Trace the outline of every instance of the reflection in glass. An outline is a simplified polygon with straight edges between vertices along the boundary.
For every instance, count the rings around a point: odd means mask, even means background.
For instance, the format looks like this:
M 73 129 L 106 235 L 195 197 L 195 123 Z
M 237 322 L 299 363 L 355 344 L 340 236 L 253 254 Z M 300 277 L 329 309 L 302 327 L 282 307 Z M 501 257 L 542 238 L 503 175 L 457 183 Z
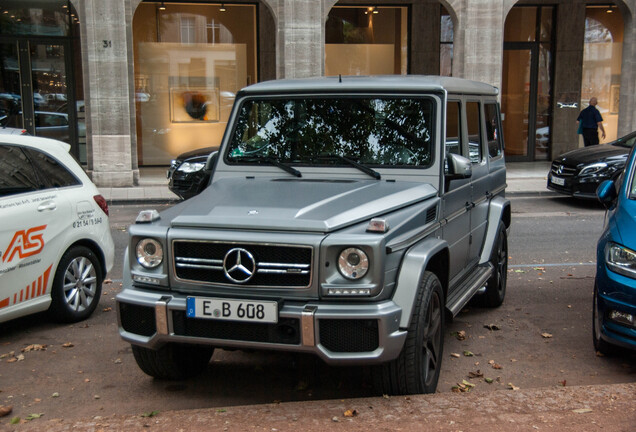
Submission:
M 348 75 L 407 74 L 407 58 L 408 42 L 407 7 L 364 7 L 336 6 L 331 9 L 326 25 L 325 54 L 325 75 L 332 76 L 340 74 Z
M 21 114 L 22 110 L 22 102 L 20 88 L 20 75 L 17 44 L 13 43 L 0 43 L 0 127 L 9 127 L 23 129 L 23 122 Z
M 503 76 L 501 105 L 504 133 L 506 140 L 506 154 L 514 156 L 528 156 L 528 116 L 529 112 L 530 88 L 531 50 L 504 50 Z
M 74 11 L 69 6 L 68 0 L 21 0 L 19 1 L 7 2 L 2 5 L 0 21 L 0 34 L 14 36 L 20 35 L 57 36 L 70 36 L 70 22 L 77 23 L 79 19 Z
M 135 75 L 135 92 L 139 165 L 166 165 L 177 155 L 186 151 L 220 144 L 237 90 L 256 81 L 257 75 L 256 50 L 256 7 L 252 5 L 225 5 L 225 11 L 221 11 L 218 4 L 189 4 L 167 3 L 164 11 L 159 10 L 157 4 L 141 3 L 133 17 L 133 32 Z
M 441 6 L 440 40 L 440 76 L 452 76 L 452 72 L 454 32 L 453 22 L 449 14 L 445 8 Z
M 590 97 L 596 97 L 598 101 L 597 108 L 602 115 L 606 138 L 601 143 L 611 142 L 617 138 L 621 69 L 622 57 L 624 24 L 620 12 L 614 7 L 614 13 L 607 14 L 607 7 L 586 7 L 586 24 L 580 109 L 586 108 L 589 104 Z
M 536 23 L 537 7 L 532 7 L 518 6 L 512 8 L 506 18 L 506 22 L 504 34 L 504 40 L 507 42 L 530 42 L 536 40 Z
M 379 166 L 429 166 L 432 161 L 432 144 L 434 140 L 432 126 L 434 104 L 431 99 L 423 98 L 394 99 L 390 98 L 375 99 L 361 98 L 304 98 L 300 99 L 290 99 L 248 100 L 242 105 L 226 160 L 231 163 L 259 163 L 258 159 L 270 159 L 287 164 L 302 165 L 317 165 L 332 164 L 345 165 L 343 157 L 366 165 Z

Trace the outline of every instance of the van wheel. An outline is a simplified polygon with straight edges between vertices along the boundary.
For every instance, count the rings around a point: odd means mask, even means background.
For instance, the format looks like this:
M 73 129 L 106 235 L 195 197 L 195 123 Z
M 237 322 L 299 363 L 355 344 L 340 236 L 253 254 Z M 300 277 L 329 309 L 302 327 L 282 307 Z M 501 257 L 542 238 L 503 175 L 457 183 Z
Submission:
M 198 345 L 176 344 L 168 344 L 157 350 L 150 349 L 132 344 L 132 350 L 135 360 L 142 371 L 148 375 L 160 379 L 179 380 L 195 376 L 204 371 L 207 367 L 214 351 L 214 347 L 203 345 Z
M 442 287 L 436 275 L 427 271 L 421 281 L 411 319 L 405 344 L 398 358 L 386 364 L 377 367 L 374 376 L 376 388 L 384 394 L 410 394 L 431 393 L 435 392 L 440 374 L 443 353 L 444 331 L 445 324 L 444 313 L 444 299 Z
M 508 246 L 505 225 L 500 220 L 499 225 L 498 233 L 495 244 L 496 246 L 493 250 L 490 261 L 494 269 L 494 273 L 488 281 L 485 293 L 483 295 L 483 304 L 487 307 L 498 307 L 503 303 L 506 292 L 508 264 Z
M 55 320 L 63 322 L 75 322 L 83 320 L 89 317 L 98 305 L 101 293 L 103 273 L 100 261 L 97 257 L 89 248 L 82 246 L 74 246 L 63 255 L 59 263 L 55 274 L 51 291 L 52 301 L 49 312 Z

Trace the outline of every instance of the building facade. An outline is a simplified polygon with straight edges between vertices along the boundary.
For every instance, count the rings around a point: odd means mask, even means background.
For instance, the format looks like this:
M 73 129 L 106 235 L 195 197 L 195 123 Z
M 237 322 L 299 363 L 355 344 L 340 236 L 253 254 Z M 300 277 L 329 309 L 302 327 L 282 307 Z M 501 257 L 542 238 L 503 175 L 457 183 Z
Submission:
M 0 120 L 7 127 L 22 127 L 34 134 L 67 140 L 98 186 L 128 186 L 138 183 L 140 166 L 166 166 L 177 154 L 194 148 L 219 145 L 236 91 L 251 83 L 274 79 L 330 75 L 411 74 L 451 75 L 489 83 L 499 88 L 508 161 L 547 160 L 581 145 L 576 132 L 576 117 L 592 96 L 597 97 L 607 133 L 604 143 L 636 129 L 636 0 L 593 1 L 589 0 L 347 0 L 237 0 L 233 2 L 116 0 L 4 0 L 0 5 Z

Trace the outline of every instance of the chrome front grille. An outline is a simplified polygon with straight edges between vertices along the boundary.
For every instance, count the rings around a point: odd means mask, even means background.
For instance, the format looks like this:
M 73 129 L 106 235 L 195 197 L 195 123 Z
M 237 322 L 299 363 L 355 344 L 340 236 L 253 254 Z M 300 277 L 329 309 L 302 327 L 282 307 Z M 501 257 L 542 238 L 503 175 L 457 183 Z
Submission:
M 568 166 L 556 161 L 552 163 L 551 169 L 551 173 L 556 176 L 561 177 L 571 177 L 577 175 L 577 168 Z
M 211 284 L 239 285 L 253 287 L 271 287 L 304 288 L 311 284 L 311 267 L 313 251 L 311 247 L 290 245 L 272 245 L 186 240 L 174 240 L 173 245 L 174 269 L 176 278 L 183 281 Z

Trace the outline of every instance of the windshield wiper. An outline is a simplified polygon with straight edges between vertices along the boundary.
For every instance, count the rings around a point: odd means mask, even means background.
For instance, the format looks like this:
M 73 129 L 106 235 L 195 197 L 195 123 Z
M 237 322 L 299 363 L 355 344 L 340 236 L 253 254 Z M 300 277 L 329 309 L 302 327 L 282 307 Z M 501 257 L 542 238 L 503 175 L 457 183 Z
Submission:
M 344 162 L 356 168 L 374 178 L 380 181 L 381 177 L 380 173 L 372 169 L 353 160 L 341 155 L 335 154 L 326 154 L 318 156 L 318 160 L 322 159 L 331 160 L 336 159 Z
M 297 177 L 302 177 L 302 173 L 298 170 L 289 165 L 283 163 L 274 158 L 261 156 L 252 156 L 248 157 L 241 157 L 236 160 L 246 161 L 259 162 L 264 162 L 277 167 Z

